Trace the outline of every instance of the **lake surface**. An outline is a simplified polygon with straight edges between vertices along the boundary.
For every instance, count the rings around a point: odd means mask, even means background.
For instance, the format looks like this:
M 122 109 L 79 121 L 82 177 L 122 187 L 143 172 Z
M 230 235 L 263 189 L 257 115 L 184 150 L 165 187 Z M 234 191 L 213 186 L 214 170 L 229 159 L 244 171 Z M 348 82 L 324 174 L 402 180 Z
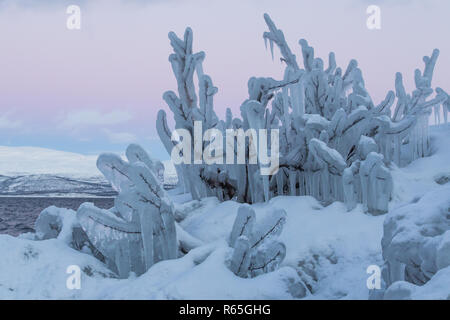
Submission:
M 57 207 L 72 209 L 76 211 L 83 202 L 91 202 L 100 208 L 108 209 L 114 206 L 114 198 L 69 198 L 47 197 L 0 197 L 0 234 L 7 234 L 16 236 L 22 233 L 34 231 L 34 224 L 41 211 L 46 208 L 53 205 Z

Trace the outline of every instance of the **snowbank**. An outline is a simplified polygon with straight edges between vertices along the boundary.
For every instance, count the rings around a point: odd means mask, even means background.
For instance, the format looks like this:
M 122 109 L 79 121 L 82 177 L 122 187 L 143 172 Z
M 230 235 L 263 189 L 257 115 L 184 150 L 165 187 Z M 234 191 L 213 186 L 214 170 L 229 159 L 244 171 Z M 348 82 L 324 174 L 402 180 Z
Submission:
M 450 150 L 449 146 L 450 132 L 450 123 L 445 125 L 435 126 L 430 127 L 431 150 L 432 154 L 428 157 L 418 159 L 406 167 L 402 168 L 392 167 L 392 174 L 394 182 L 393 199 L 391 203 L 391 211 L 400 205 L 410 202 L 421 197 L 426 193 L 450 181 L 445 177 L 450 177 Z
M 63 227 L 57 239 L 37 241 L 28 240 L 30 234 L 18 238 L 0 236 L 0 256 L 8 256 L 7 260 L 0 262 L 0 297 L 4 298 L 87 299 L 277 299 L 291 299 L 295 297 L 295 289 L 292 284 L 300 281 L 297 271 L 313 292 L 308 298 L 322 299 L 335 298 L 367 299 L 368 291 L 365 284 L 367 276 L 365 272 L 368 265 L 379 263 L 381 259 L 379 240 L 381 236 L 382 217 L 375 217 L 363 214 L 360 207 L 349 213 L 340 202 L 324 208 L 312 197 L 279 197 L 266 204 L 253 205 L 259 220 L 272 209 L 283 207 L 287 212 L 287 222 L 280 238 L 287 246 L 287 256 L 279 270 L 250 279 L 236 277 L 225 265 L 231 249 L 226 242 L 234 221 L 239 204 L 231 201 L 220 203 L 214 198 L 208 198 L 201 201 L 191 201 L 177 206 L 187 217 L 179 224 L 188 235 L 204 244 L 180 259 L 163 261 L 156 264 L 140 277 L 123 280 L 114 279 L 109 270 L 89 253 L 84 253 L 71 249 L 67 235 L 69 227 Z M 82 290 L 70 290 L 66 289 L 67 267 L 72 264 L 79 265 L 82 271 Z M 50 215 L 64 219 L 63 225 L 73 226 L 74 211 L 53 208 Z
M 430 157 L 417 160 L 405 168 L 395 170 L 394 178 L 396 182 L 395 195 L 392 208 L 386 217 L 384 224 L 384 233 L 382 241 L 383 256 L 386 262 L 383 273 L 384 285 L 387 289 L 384 295 L 384 299 L 446 299 L 450 294 L 450 280 L 448 267 L 450 263 L 450 181 L 450 151 L 448 147 L 448 138 L 450 134 L 450 124 L 432 128 L 433 153 Z
M 384 299 L 389 299 L 393 300 L 406 299 L 429 300 L 450 300 L 450 267 L 448 267 L 438 271 L 429 282 L 422 286 L 418 286 L 405 281 L 400 281 L 396 282 L 389 287 L 385 294 Z
M 425 284 L 437 271 L 450 265 L 450 184 L 435 190 L 431 191 L 414 203 L 399 208 L 387 215 L 384 225 L 384 235 L 382 240 L 383 254 L 391 269 L 388 284 L 398 280 L 406 280 L 414 284 L 421 285 Z M 397 268 L 402 269 L 398 271 L 391 270 Z
M 154 265 L 148 272 L 138 278 L 132 277 L 125 280 L 115 279 L 113 274 L 99 261 L 90 255 L 75 250 L 67 246 L 63 241 L 56 239 L 36 241 L 0 235 L 0 253 L 5 257 L 0 264 L 0 298 L 5 299 L 292 299 L 292 283 L 299 280 L 295 271 L 291 268 L 281 268 L 274 272 L 252 279 L 243 279 L 236 276 L 226 267 L 225 260 L 230 249 L 224 241 L 196 249 L 180 259 L 163 261 Z M 69 276 L 66 272 L 70 265 L 78 265 L 81 270 L 81 290 L 69 290 L 65 284 Z

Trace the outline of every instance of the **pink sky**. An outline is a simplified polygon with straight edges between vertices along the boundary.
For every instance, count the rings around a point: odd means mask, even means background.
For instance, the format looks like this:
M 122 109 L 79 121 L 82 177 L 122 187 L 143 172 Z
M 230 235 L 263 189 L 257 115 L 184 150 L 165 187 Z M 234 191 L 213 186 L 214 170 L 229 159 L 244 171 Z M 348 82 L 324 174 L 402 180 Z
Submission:
M 247 98 L 247 79 L 252 76 L 270 76 L 280 79 L 283 69 L 276 50 L 274 63 L 269 52 L 265 50 L 262 34 L 266 29 L 262 15 L 266 11 L 283 31 L 292 49 L 300 60 L 299 39 L 304 37 L 315 49 L 315 54 L 326 59 L 329 51 L 335 51 L 338 64 L 344 69 L 351 58 L 357 59 L 365 77 L 366 85 L 376 103 L 393 87 L 395 71 L 402 71 L 408 90 L 412 89 L 414 68 L 423 67 L 422 55 L 430 55 L 434 48 L 441 49 L 433 84 L 449 90 L 450 44 L 448 40 L 450 2 L 445 0 L 415 1 L 373 1 L 357 0 L 327 1 L 283 1 L 252 0 L 210 1 L 206 0 L 174 1 L 128 1 L 81 1 L 82 25 L 80 31 L 71 31 L 66 28 L 66 5 L 9 5 L 14 1 L 0 1 L 0 38 L 2 42 L 0 56 L 0 145 L 32 145 L 87 153 L 105 150 L 122 150 L 127 142 L 136 141 L 155 150 L 157 156 L 161 153 L 154 127 L 156 114 L 161 107 L 167 109 L 162 97 L 164 91 L 175 88 L 175 83 L 168 60 L 170 49 L 167 33 L 174 30 L 180 36 L 187 25 L 193 28 L 195 49 L 207 52 L 204 68 L 219 89 L 215 102 L 216 113 L 222 118 L 226 106 L 237 112 L 242 101 Z M 366 7 L 372 3 L 381 6 L 382 29 L 375 31 L 366 29 Z

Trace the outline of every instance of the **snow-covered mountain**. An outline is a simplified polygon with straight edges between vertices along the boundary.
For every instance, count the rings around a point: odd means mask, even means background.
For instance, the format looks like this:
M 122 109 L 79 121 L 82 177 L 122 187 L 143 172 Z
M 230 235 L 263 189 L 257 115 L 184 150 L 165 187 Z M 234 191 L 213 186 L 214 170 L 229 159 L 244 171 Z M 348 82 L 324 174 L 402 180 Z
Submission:
M 42 148 L 30 147 L 14 147 L 0 146 L 0 195 L 7 196 L 31 195 L 48 196 L 111 196 L 116 194 L 107 181 L 96 167 L 97 155 L 85 155 Z M 170 161 L 164 161 L 165 171 L 165 182 L 168 187 L 176 183 L 177 179 L 174 168 Z
M 8 176 L 0 176 L 0 195 L 22 195 L 65 196 L 73 195 L 74 196 L 112 196 L 116 194 L 107 181 L 100 177 L 80 178 L 72 178 L 67 176 L 63 176 L 47 174 L 33 174 L 31 175 L 22 175 L 10 177 Z
M 34 147 L 16 147 L 0 146 L 0 175 L 13 176 L 39 174 L 62 175 L 76 177 L 85 177 L 102 176 L 96 166 L 97 155 L 85 155 L 74 153 Z

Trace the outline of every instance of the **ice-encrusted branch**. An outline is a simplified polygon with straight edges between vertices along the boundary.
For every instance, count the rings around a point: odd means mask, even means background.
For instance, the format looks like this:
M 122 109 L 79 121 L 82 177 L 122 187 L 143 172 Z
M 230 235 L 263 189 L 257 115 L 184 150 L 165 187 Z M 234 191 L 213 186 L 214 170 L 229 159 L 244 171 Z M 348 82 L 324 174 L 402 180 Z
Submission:
M 249 205 L 244 205 L 239 208 L 229 239 L 229 245 L 234 249 L 229 264 L 230 268 L 236 275 L 244 278 L 257 276 L 261 274 L 274 271 L 280 264 L 283 260 L 286 254 L 286 248 L 284 244 L 275 239 L 281 234 L 286 218 L 286 212 L 283 210 L 272 210 L 267 217 L 257 224 L 254 211 Z
M 267 13 L 265 13 L 264 16 L 265 21 L 269 29 L 269 32 L 264 32 L 263 37 L 265 41 L 266 45 L 269 40 L 272 57 L 273 59 L 273 44 L 276 43 L 279 48 L 281 53 L 283 57 L 283 61 L 295 71 L 300 70 L 296 60 L 295 56 L 290 49 L 286 41 L 282 30 L 276 28 L 275 24 Z

